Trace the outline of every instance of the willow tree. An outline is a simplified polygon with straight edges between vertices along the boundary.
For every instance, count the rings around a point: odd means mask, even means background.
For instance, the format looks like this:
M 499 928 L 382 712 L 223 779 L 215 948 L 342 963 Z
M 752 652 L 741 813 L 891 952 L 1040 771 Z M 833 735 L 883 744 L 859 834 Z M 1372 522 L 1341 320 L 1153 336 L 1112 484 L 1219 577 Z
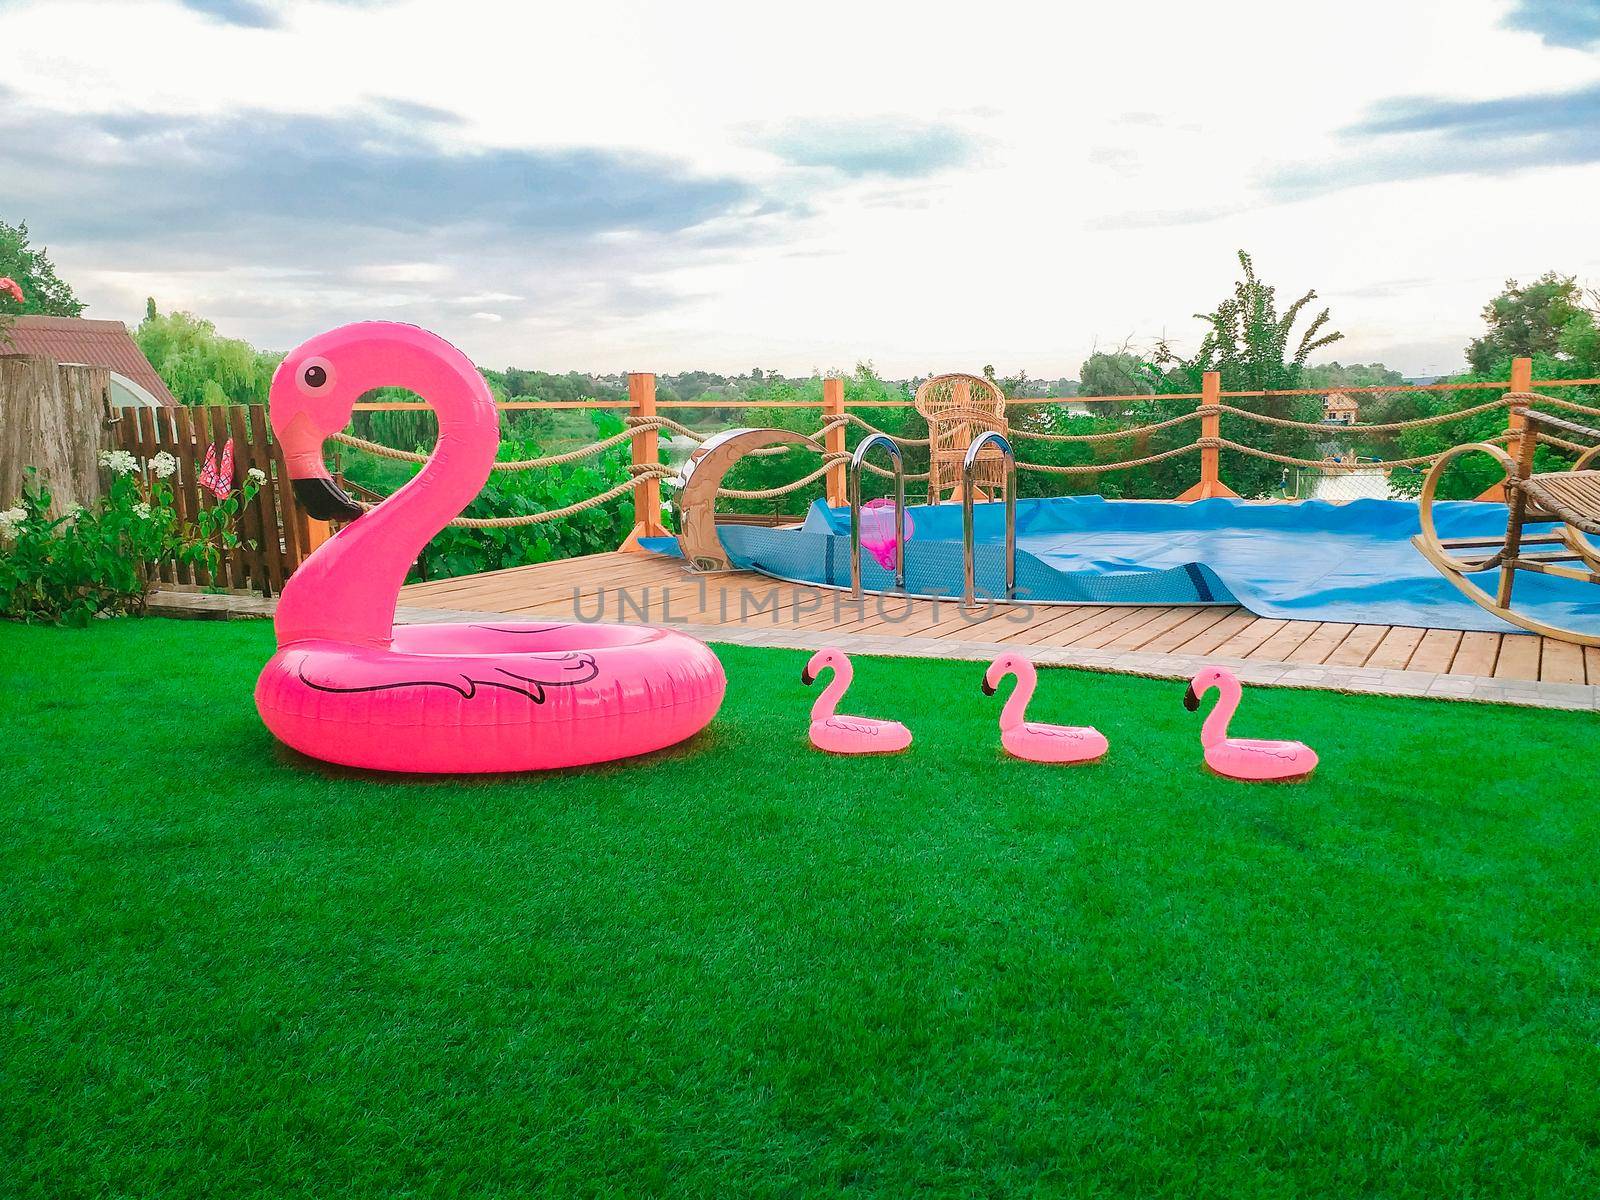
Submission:
M 152 300 L 147 301 L 146 317 L 134 331 L 134 340 L 176 398 L 186 405 L 217 404 L 265 404 L 271 376 L 282 355 L 258 351 L 245 341 L 220 336 L 212 322 L 186 312 L 158 313 Z

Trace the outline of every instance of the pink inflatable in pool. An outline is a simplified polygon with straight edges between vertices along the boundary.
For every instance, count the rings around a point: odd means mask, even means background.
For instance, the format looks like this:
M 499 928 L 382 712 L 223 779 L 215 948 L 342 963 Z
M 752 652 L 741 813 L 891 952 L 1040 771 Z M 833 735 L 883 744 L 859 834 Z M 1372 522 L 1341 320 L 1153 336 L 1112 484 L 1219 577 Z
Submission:
M 866 503 L 861 509 L 861 545 L 883 569 L 892 571 L 895 566 L 896 549 L 901 539 L 895 528 L 895 501 L 888 498 L 877 498 Z M 912 515 L 907 511 L 904 516 L 903 539 L 909 541 L 913 532 Z
M 271 381 L 270 419 L 298 499 L 312 518 L 348 521 L 302 565 L 284 588 L 275 620 L 279 648 L 258 679 L 255 702 L 266 725 L 286 744 L 316 758 L 356 767 L 405 772 L 496 772 L 565 767 L 625 758 L 673 745 L 703 729 L 719 709 L 726 685 L 721 665 L 707 646 L 681 633 L 660 628 L 486 620 L 481 623 L 393 626 L 394 610 L 406 572 L 428 540 L 478 494 L 488 477 L 499 443 L 497 412 L 483 380 L 467 358 L 443 340 L 414 326 L 377 322 L 347 326 L 316 337 L 287 356 Z M 425 398 L 438 415 L 439 439 L 422 471 L 387 501 L 365 512 L 334 485 L 322 461 L 322 443 L 348 423 L 356 396 L 381 385 L 408 388 Z

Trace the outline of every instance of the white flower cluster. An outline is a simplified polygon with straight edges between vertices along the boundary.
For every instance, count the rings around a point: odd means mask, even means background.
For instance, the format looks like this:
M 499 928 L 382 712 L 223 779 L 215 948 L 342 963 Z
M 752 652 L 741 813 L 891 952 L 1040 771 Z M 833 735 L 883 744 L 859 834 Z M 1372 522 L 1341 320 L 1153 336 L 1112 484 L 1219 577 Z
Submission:
M 0 511 L 0 536 L 7 537 L 14 537 L 18 526 L 26 517 L 26 511 L 20 507 L 14 507 L 7 510 Z
M 133 474 L 139 467 L 134 455 L 127 451 L 118 449 L 101 452 L 100 464 L 117 475 L 126 475 Z
M 134 513 L 142 520 L 149 520 L 152 515 L 152 509 L 149 503 L 141 501 L 137 503 L 133 506 Z
M 266 480 L 266 473 L 260 468 L 253 467 L 248 469 L 247 474 L 248 481 L 259 486 Z
M 174 474 L 177 468 L 177 459 L 167 451 L 160 451 L 149 460 L 150 469 L 157 478 L 164 479 Z

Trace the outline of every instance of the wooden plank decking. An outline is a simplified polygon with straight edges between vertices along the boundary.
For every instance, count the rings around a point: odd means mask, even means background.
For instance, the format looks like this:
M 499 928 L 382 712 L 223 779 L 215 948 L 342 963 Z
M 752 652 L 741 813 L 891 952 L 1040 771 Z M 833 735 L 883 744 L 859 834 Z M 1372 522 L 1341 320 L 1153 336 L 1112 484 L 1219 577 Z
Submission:
M 1501 634 L 1259 618 L 1238 607 L 1102 606 L 1039 606 L 1027 611 L 1001 607 L 964 615 L 954 602 L 870 597 L 859 608 L 842 592 L 783 583 L 755 574 L 689 575 L 680 562 L 651 554 L 609 553 L 408 586 L 400 602 L 411 607 L 484 611 L 551 618 L 773 627 L 1056 647 L 1212 656 L 1266 662 L 1412 670 L 1500 679 L 1600 685 L 1600 650 L 1525 634 Z

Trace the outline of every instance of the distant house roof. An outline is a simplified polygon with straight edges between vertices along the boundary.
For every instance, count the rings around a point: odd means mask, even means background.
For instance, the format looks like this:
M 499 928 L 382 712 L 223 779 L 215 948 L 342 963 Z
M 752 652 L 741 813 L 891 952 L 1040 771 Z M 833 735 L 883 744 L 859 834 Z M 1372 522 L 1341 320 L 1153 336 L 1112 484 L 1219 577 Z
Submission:
M 126 327 L 119 321 L 31 315 L 15 317 L 9 331 L 9 338 L 0 348 L 0 352 L 43 356 L 60 363 L 75 363 L 105 368 L 127 378 L 155 397 L 163 406 L 176 406 L 178 402 L 133 340 Z
M 1329 412 L 1359 412 L 1359 403 L 1353 397 L 1341 392 L 1334 392 L 1327 395 L 1325 401 L 1325 410 Z

